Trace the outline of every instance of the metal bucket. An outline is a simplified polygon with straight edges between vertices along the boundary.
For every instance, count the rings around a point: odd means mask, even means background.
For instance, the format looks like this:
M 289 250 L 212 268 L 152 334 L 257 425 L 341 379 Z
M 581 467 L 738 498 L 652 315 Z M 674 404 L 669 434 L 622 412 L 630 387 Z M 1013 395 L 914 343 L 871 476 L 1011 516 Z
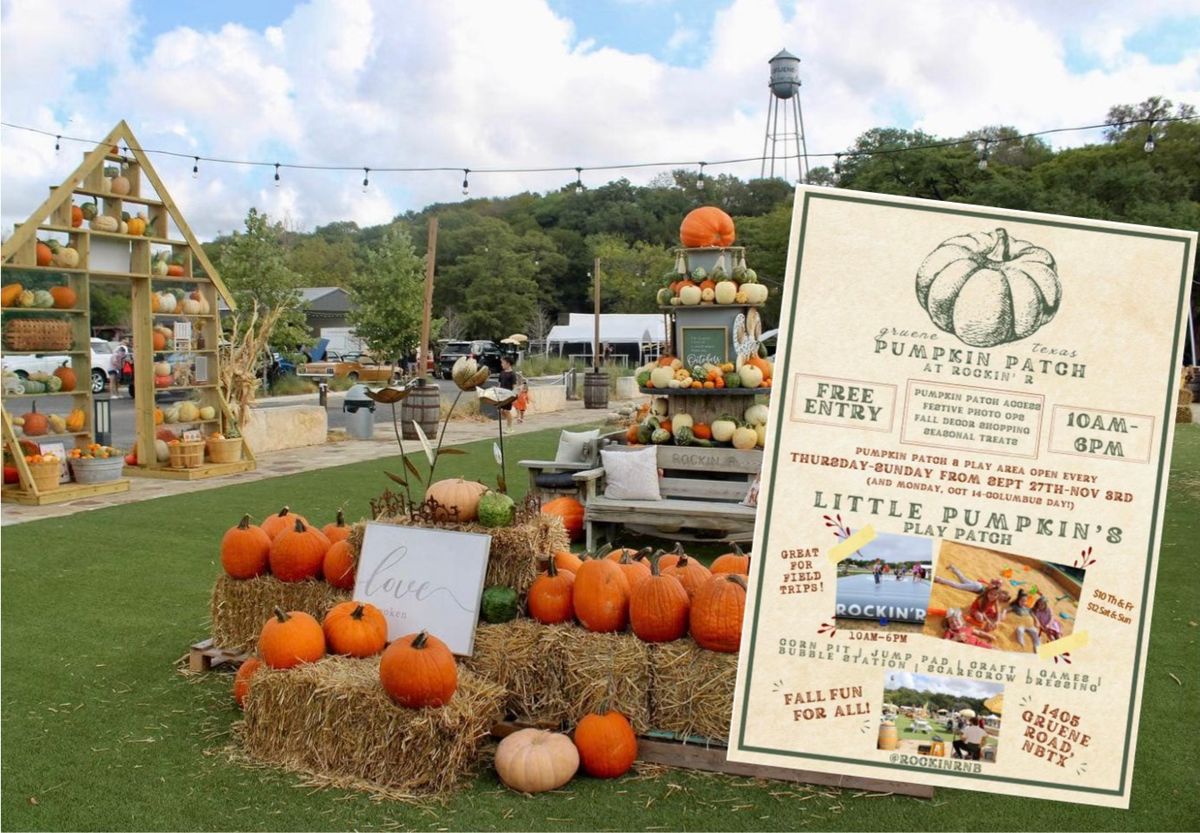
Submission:
M 418 436 L 413 421 L 419 424 L 426 437 L 432 439 L 436 437 L 439 428 L 441 399 L 440 390 L 434 382 L 427 382 L 411 389 L 409 396 L 400 403 L 400 415 L 402 435 L 404 439 L 417 440 Z
M 586 409 L 604 409 L 608 408 L 609 388 L 609 382 L 608 375 L 601 371 L 590 371 L 585 374 L 584 399 Z

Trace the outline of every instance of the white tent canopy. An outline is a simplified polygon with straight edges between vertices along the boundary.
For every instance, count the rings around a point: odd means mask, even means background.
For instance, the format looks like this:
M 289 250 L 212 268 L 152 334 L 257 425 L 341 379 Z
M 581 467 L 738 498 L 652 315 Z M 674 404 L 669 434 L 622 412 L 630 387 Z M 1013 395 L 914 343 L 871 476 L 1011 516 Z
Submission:
M 664 318 L 661 314 L 600 314 L 600 343 L 627 344 L 650 344 L 667 341 Z M 548 344 L 582 342 L 589 343 L 593 341 L 595 330 L 594 316 L 590 314 L 570 313 L 567 325 L 554 325 L 547 338 Z

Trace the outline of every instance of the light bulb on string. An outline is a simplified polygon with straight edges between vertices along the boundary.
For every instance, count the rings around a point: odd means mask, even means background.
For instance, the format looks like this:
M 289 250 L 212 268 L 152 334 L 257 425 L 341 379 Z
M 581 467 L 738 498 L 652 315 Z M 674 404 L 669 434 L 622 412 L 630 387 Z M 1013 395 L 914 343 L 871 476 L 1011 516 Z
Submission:
M 1155 150 L 1155 142 L 1152 129 L 1148 133 L 1143 148 L 1144 152 L 1151 153 Z
M 362 189 L 363 193 L 367 193 L 369 186 L 369 168 L 364 167 L 364 178 L 362 182 Z
M 276 188 L 280 188 L 280 163 L 275 163 L 274 183 Z
M 60 152 L 60 147 L 61 135 L 56 135 L 55 140 L 55 147 L 54 147 L 56 154 Z
M 841 165 L 841 153 L 835 153 L 835 164 L 833 170 L 833 181 L 836 183 L 840 182 L 842 170 Z
M 198 176 L 198 168 L 199 156 L 194 157 L 194 163 L 192 171 L 192 178 L 197 180 Z
M 988 168 L 989 148 L 989 140 L 985 139 L 982 142 L 978 164 L 977 165 L 980 170 L 984 170 Z
M 580 194 L 584 191 L 583 185 L 581 179 L 581 167 L 577 167 L 575 168 L 577 175 L 577 181 L 574 189 L 576 194 Z
M 702 161 L 699 164 L 699 172 L 696 186 L 698 190 L 705 190 L 705 183 L 704 170 L 706 163 Z
M 470 169 L 464 169 L 464 178 L 462 184 L 462 195 L 469 195 L 469 177 Z

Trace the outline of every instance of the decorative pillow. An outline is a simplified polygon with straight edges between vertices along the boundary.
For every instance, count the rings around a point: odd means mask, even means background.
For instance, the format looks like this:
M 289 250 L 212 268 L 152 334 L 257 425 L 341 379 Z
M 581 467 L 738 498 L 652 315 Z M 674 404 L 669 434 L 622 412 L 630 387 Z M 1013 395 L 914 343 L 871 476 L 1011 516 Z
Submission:
M 641 500 L 661 500 L 656 446 L 649 446 L 638 451 L 601 450 L 601 457 L 606 479 L 605 496 L 611 498 Z
M 750 485 L 747 494 L 740 504 L 751 507 L 757 507 L 760 488 L 760 479 L 761 475 L 755 475 Z
M 599 436 L 599 429 L 594 429 L 589 431 L 579 432 L 561 431 L 554 462 L 571 463 L 584 463 L 591 462 L 588 452 L 589 444 L 597 440 Z

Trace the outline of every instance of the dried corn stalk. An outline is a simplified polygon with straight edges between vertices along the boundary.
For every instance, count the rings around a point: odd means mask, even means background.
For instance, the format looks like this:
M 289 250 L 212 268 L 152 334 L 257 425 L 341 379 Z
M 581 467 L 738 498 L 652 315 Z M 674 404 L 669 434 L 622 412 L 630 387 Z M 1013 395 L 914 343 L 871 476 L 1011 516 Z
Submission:
M 231 316 L 231 328 L 228 335 L 228 343 L 222 346 L 220 381 L 221 392 L 238 421 L 239 426 L 246 423 L 249 406 L 253 404 L 260 381 L 259 370 L 273 329 L 285 310 L 281 306 L 268 310 L 261 317 L 258 305 L 255 301 L 244 324 L 241 315 Z

